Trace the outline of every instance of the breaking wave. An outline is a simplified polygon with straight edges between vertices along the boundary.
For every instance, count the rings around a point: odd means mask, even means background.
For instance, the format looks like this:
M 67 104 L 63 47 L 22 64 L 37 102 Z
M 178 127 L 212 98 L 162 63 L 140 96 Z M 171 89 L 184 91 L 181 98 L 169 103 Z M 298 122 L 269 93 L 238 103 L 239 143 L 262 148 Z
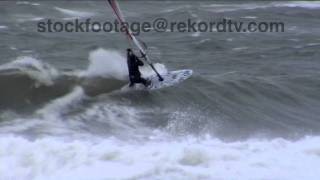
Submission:
M 289 141 L 282 139 L 275 139 L 271 141 L 263 140 L 249 140 L 242 142 L 225 143 L 217 139 L 210 138 L 201 140 L 190 138 L 183 141 L 165 141 L 128 144 L 114 139 L 97 139 L 69 141 L 56 138 L 41 138 L 35 141 L 31 141 L 23 138 L 11 136 L 2 136 L 0 140 L 0 162 L 8 162 L 0 167 L 0 173 L 4 179 L 25 179 L 73 179 L 77 176 L 77 179 L 171 179 L 225 179 L 229 178 L 252 179 L 275 179 L 279 178 L 297 180 L 304 178 L 315 179 L 319 178 L 318 161 L 320 153 L 320 139 L 316 137 L 307 137 L 296 142 Z
M 78 86 L 82 87 L 87 95 L 97 95 L 110 92 L 121 89 L 128 81 L 128 72 L 125 57 L 116 51 L 110 50 L 98 49 L 91 52 L 89 56 L 89 67 L 85 70 L 61 71 L 56 69 L 51 65 L 33 57 L 21 57 L 9 63 L 0 66 L 0 85 L 2 88 L 0 95 L 1 102 L 0 107 L 7 108 L 13 108 L 22 107 L 28 105 L 33 105 L 42 104 L 61 96 L 68 94 L 74 87 Z M 155 74 L 150 67 L 141 67 L 142 76 L 146 77 Z M 155 66 L 161 74 L 167 71 L 164 65 L 156 63 Z

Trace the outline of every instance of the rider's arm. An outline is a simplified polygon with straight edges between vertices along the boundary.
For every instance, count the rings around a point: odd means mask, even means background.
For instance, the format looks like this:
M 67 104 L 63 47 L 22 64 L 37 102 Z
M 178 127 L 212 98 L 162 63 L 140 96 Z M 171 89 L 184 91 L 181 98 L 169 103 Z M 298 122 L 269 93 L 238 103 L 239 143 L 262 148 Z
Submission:
M 137 63 L 139 66 L 143 66 L 144 64 L 142 60 L 140 60 L 137 56 L 136 58 Z

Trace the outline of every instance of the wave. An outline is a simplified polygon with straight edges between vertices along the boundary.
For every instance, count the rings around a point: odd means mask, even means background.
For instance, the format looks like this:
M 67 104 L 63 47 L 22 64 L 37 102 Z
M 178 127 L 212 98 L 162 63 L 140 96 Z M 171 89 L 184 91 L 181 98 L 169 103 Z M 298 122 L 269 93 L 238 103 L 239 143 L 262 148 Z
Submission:
M 14 72 L 12 71 L 18 72 L 22 72 L 26 74 L 31 78 L 36 80 L 40 83 L 48 86 L 53 84 L 53 80 L 58 76 L 58 71 L 47 63 L 44 63 L 34 58 L 30 57 L 21 57 L 14 61 L 0 66 L 0 72 L 7 74 L 11 74 Z
M 126 60 L 121 54 L 116 51 L 113 51 L 101 49 L 96 49 L 98 50 L 92 51 L 89 55 L 89 62 L 90 62 L 88 67 L 87 70 L 81 72 L 80 71 L 78 75 L 82 77 L 106 77 L 110 78 L 110 77 L 121 80 L 128 80 L 128 74 Z
M 320 7 L 320 2 L 314 1 L 313 2 L 309 1 L 297 1 L 293 2 L 284 2 L 274 3 L 274 6 L 277 7 L 287 7 L 294 8 L 298 7 L 298 8 L 315 9 L 319 9 Z
M 42 61 L 29 57 L 23 57 L 9 63 L 0 66 L 1 102 L 0 107 L 5 112 L 9 110 L 20 111 L 24 110 L 37 117 L 34 121 L 53 121 L 52 119 L 67 120 L 80 123 L 76 126 L 78 131 L 83 127 L 88 127 L 80 131 L 87 133 L 102 132 L 107 136 L 131 131 L 133 132 L 140 131 L 135 124 L 149 130 L 160 129 L 167 133 L 175 136 L 208 134 L 227 139 L 243 139 L 254 136 L 296 138 L 306 134 L 317 134 L 320 127 L 317 117 L 320 115 L 316 109 L 319 103 L 317 75 L 304 76 L 300 75 L 287 75 L 260 77 L 233 72 L 211 76 L 195 76 L 178 86 L 150 93 L 146 92 L 124 92 L 120 90 L 127 82 L 127 70 L 125 58 L 116 51 L 99 49 L 89 52 L 89 67 L 83 70 L 61 71 Z M 127 116 L 125 112 L 118 111 L 115 109 L 128 109 L 132 104 L 136 114 Z M 148 76 L 153 73 L 149 66 L 141 69 L 143 75 Z M 120 118 L 117 126 L 114 122 L 112 113 L 117 114 Z M 166 67 L 158 63 L 157 68 L 162 72 L 166 71 Z M 100 129 L 100 127 L 110 127 L 111 134 L 104 132 L 105 128 Z M 131 116 L 135 116 L 135 123 L 127 123 Z M 30 117 L 20 121 L 33 121 L 35 117 Z M 24 126 L 36 128 L 42 123 L 34 126 Z M 156 112 L 155 107 L 163 107 Z M 52 113 L 52 117 L 43 115 Z M 9 117 L 3 116 L 2 120 Z M 88 126 L 88 121 L 93 124 Z M 47 133 L 44 128 L 42 133 Z M 99 113 L 102 117 L 96 117 Z M 102 95 L 106 94 L 108 99 Z
M 94 15 L 94 13 L 81 11 L 72 10 L 58 7 L 54 7 L 54 9 L 64 14 L 72 17 L 73 18 L 79 18 L 79 17 L 83 18 L 90 17 Z
M 306 1 L 297 1 L 293 2 L 278 2 L 262 3 L 258 3 L 238 4 L 216 4 L 206 5 L 202 5 L 200 6 L 211 11 L 216 12 L 229 12 L 243 10 L 250 10 L 261 9 L 278 7 L 281 8 L 281 7 L 294 8 L 298 8 L 315 9 L 319 9 L 320 7 L 320 3 L 315 1 L 314 2 Z
M 126 67 L 116 65 L 112 63 L 125 63 L 125 59 L 116 52 L 100 49 L 90 53 L 90 64 L 86 70 L 60 71 L 47 64 L 32 58 L 23 58 L 4 65 L 0 66 L 1 102 L 1 109 L 18 111 L 25 110 L 37 116 L 36 121 L 52 121 L 53 117 L 59 121 L 68 119 L 74 122 L 79 122 L 78 127 L 88 127 L 82 133 L 101 132 L 108 136 L 123 133 L 140 131 L 135 124 L 147 129 L 161 129 L 165 132 L 176 136 L 209 134 L 226 139 L 244 139 L 250 137 L 277 137 L 296 138 L 306 134 L 317 134 L 320 127 L 317 117 L 320 115 L 316 109 L 319 104 L 320 97 L 317 90 L 318 84 L 316 75 L 304 76 L 299 75 L 262 77 L 257 77 L 233 72 L 207 77 L 195 76 L 175 88 L 168 88 L 162 91 L 155 91 L 150 94 L 146 92 L 125 92 L 119 91 L 127 82 Z M 136 114 L 128 114 L 116 109 L 128 109 L 131 105 Z M 110 127 L 111 134 L 105 132 L 105 127 Z M 129 123 L 131 116 L 135 117 L 134 123 Z M 163 107 L 155 113 L 154 107 Z M 30 118 L 20 121 L 33 121 L 33 117 Z M 153 72 L 147 67 L 143 72 Z M 114 120 L 118 115 L 121 120 Z M 86 96 L 92 96 L 87 101 Z M 108 68 L 104 68 L 104 61 Z M 52 116 L 43 116 L 45 113 Z M 102 95 L 107 94 L 107 98 Z M 115 121 L 120 124 L 114 124 Z
M 44 116 L 56 116 L 54 115 L 60 116 L 58 115 L 65 113 L 63 112 L 70 108 L 70 106 L 77 104 L 84 98 L 86 97 L 82 88 L 80 87 L 76 87 L 70 93 L 66 95 L 56 99 L 49 103 L 43 108 L 37 111 L 37 114 L 40 114 Z
M 0 96 L 1 102 L 0 107 L 6 109 L 12 107 L 21 107 L 29 105 L 35 103 L 45 102 L 51 98 L 61 95 L 66 92 L 70 88 L 67 82 L 65 82 L 69 80 L 60 77 L 60 72 L 48 64 L 31 57 L 21 57 L 14 61 L 0 66 L 0 79 L 1 91 Z
M 10 108 L 22 108 L 28 105 L 40 105 L 53 99 L 64 95 L 68 93 L 76 86 L 82 86 L 88 94 L 93 95 L 93 94 L 106 93 L 119 88 L 124 84 L 124 82 L 101 74 L 104 78 L 88 76 L 82 76 L 78 75 L 76 70 L 74 73 L 70 72 L 63 72 L 56 69 L 53 66 L 31 57 L 21 57 L 14 61 L 0 66 L 0 81 L 1 89 L 0 98 L 1 100 L 0 107 L 5 109 Z M 86 72 L 90 72 L 90 69 Z
M 91 52 L 89 56 L 89 67 L 85 70 L 59 71 L 49 64 L 32 57 L 20 57 L 13 61 L 0 66 L 0 86 L 2 87 L 0 95 L 0 107 L 5 109 L 10 108 L 22 108 L 28 105 L 42 105 L 49 101 L 67 94 L 73 90 L 77 85 L 83 88 L 85 93 L 90 96 L 95 96 L 100 94 L 109 93 L 116 90 L 120 90 L 128 81 L 128 75 L 126 59 L 116 51 L 110 50 L 98 49 Z M 140 69 L 143 77 L 147 77 L 155 74 L 150 67 L 144 67 Z M 161 64 L 154 64 L 161 74 L 167 71 L 165 66 Z
M 8 29 L 8 26 L 2 25 L 0 25 L 0 29 Z
M 19 1 L 15 3 L 18 5 L 27 5 L 38 6 L 41 4 L 37 3 L 34 3 L 26 1 Z
M 10 119 L 1 123 L 0 134 L 9 134 L 13 133 L 18 134 L 22 134 L 27 137 L 32 138 L 35 136 L 52 135 L 57 135 L 77 138 L 86 136 L 99 135 L 99 137 L 116 137 L 120 139 L 125 139 L 132 138 L 139 139 L 144 138 L 149 135 L 153 131 L 147 127 L 149 126 L 140 119 L 144 116 L 143 114 L 152 112 L 152 109 L 148 108 L 140 108 L 136 106 L 129 106 L 112 98 L 112 96 L 97 97 L 97 99 L 88 97 L 81 87 L 76 87 L 69 93 L 63 96 L 50 101 L 37 110 L 33 115 L 21 117 L 13 115 L 9 112 L 5 115 L 1 117 L 8 116 Z
M 184 86 L 174 91 L 179 95 L 173 95 L 167 98 L 163 98 L 161 101 L 173 108 L 165 119 L 170 119 L 165 126 L 168 131 L 178 135 L 194 134 L 199 135 L 208 133 L 217 137 L 231 140 L 238 139 L 245 139 L 251 137 L 277 137 L 296 138 L 306 134 L 318 134 L 320 127 L 318 119 L 319 114 L 314 107 L 319 105 L 320 98 L 317 94 L 317 80 L 318 76 L 314 77 L 294 77 L 254 77 L 243 75 L 236 72 L 228 74 L 219 75 L 206 79 L 195 77 Z
M 315 180 L 320 176 L 320 172 L 315 169 L 319 163 L 320 149 L 320 137 L 308 137 L 295 141 L 290 141 L 279 138 L 271 140 L 258 140 L 253 139 L 240 142 L 227 143 L 213 138 L 196 139 L 191 137 L 178 140 L 169 140 L 163 141 L 159 140 L 129 143 L 110 138 L 104 139 L 96 138 L 73 140 L 66 138 L 62 139 L 58 137 L 44 137 L 34 141 L 19 137 L 5 135 L 0 137 L 0 161 L 7 165 L 1 167 L 0 172 L 3 179 L 27 179 L 31 177 L 35 179 L 80 179 L 120 179 L 156 179 L 160 177 L 164 179 L 228 179 L 232 178 L 243 179 L 301 179 L 305 178 Z M 313 170 L 306 173 L 307 168 Z
M 183 10 L 184 11 L 187 9 L 189 9 L 193 6 L 189 5 L 181 5 L 183 6 L 178 6 L 174 8 L 162 10 L 161 13 L 169 13 Z

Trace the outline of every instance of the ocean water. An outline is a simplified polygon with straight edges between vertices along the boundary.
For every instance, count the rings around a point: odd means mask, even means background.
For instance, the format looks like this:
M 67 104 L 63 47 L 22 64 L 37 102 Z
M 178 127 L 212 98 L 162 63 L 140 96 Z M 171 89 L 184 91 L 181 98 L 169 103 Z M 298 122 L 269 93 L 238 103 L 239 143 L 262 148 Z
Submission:
M 129 46 L 122 33 L 37 33 L 37 23 L 48 18 L 61 21 L 90 18 L 99 21 L 111 20 L 115 18 L 105 1 L 0 1 L 0 8 L 0 158 L 0 180 L 84 179 L 245 179 L 320 179 L 320 81 L 320 33 L 320 3 L 303 1 L 287 2 L 272 1 L 262 2 L 164 1 L 119 1 L 123 11 L 129 21 L 149 21 L 158 17 L 179 21 L 190 18 L 196 21 L 226 18 L 235 20 L 280 21 L 285 22 L 285 33 L 226 33 L 210 32 L 206 33 L 150 32 L 138 35 L 148 45 L 157 69 L 161 72 L 182 69 L 191 69 L 195 72 L 191 78 L 176 86 L 154 91 L 124 91 L 123 87 L 128 83 L 125 50 Z M 150 68 L 144 66 L 141 70 L 144 77 L 152 74 Z

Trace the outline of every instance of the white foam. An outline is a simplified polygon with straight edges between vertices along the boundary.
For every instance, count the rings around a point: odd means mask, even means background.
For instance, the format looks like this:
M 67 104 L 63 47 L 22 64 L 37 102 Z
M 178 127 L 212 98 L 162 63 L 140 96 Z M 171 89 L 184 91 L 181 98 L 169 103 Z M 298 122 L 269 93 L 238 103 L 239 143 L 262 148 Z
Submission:
M 316 9 L 320 8 L 320 2 L 318 1 L 312 1 L 314 2 L 306 1 L 297 1 L 293 2 L 280 2 L 260 3 L 255 3 L 235 4 L 217 4 L 205 5 L 201 5 L 201 7 L 213 12 L 228 12 L 242 10 L 247 10 L 260 9 L 274 7 L 284 7 L 295 8 L 297 7 L 311 9 Z
M 128 73 L 126 61 L 125 57 L 118 52 L 113 50 L 105 50 L 100 48 L 94 51 L 90 52 L 89 57 L 89 64 L 88 69 L 84 71 L 79 74 L 81 76 L 94 77 L 98 77 L 113 78 L 121 80 L 126 80 L 128 77 Z
M 97 127 L 93 128 L 97 131 L 98 130 L 103 132 L 106 134 L 111 134 L 119 138 L 130 139 L 138 139 L 147 136 L 146 133 L 150 134 L 150 129 L 148 129 L 138 120 L 141 119 L 141 113 L 148 113 L 151 111 L 146 109 L 141 109 L 131 106 L 124 105 L 120 103 L 114 102 L 105 102 L 96 104 L 84 111 L 81 115 L 72 117 L 72 127 L 79 127 L 88 126 L 91 121 L 100 125 L 100 126 L 97 130 Z M 79 123 L 79 121 L 83 123 L 83 119 L 87 119 L 84 124 Z M 88 129 L 88 127 L 84 129 Z
M 16 17 L 16 21 L 21 22 L 37 21 L 43 20 L 45 18 L 37 16 L 36 16 L 29 14 L 17 14 Z
M 310 9 L 316 9 L 320 8 L 320 2 L 318 1 L 312 1 L 314 2 L 308 1 L 297 1 L 293 2 L 285 2 L 275 3 L 273 4 L 277 7 L 291 7 L 293 8 L 298 7 Z
M 33 17 L 35 18 L 30 18 L 29 21 L 39 21 L 45 19 L 42 17 Z
M 244 46 L 243 47 L 239 47 L 233 48 L 231 49 L 235 51 L 247 50 L 249 48 Z
M 7 29 L 8 27 L 4 25 L 0 25 L 0 29 Z
M 26 74 L 30 77 L 34 79 L 39 83 L 49 86 L 53 84 L 53 81 L 58 75 L 59 74 L 57 70 L 48 64 L 34 58 L 30 57 L 20 57 L 16 60 L 0 66 L 0 70 L 13 69 L 17 69 Z
M 311 46 L 319 46 L 320 44 L 320 43 L 309 43 L 306 45 Z
M 81 179 L 203 179 L 285 179 L 298 180 L 303 179 L 316 180 L 320 175 L 320 137 L 310 137 L 294 142 L 282 139 L 266 140 L 251 140 L 228 143 L 213 138 L 201 139 L 188 138 L 177 141 L 149 141 L 141 143 L 132 143 L 124 142 L 111 138 L 106 139 L 78 140 L 68 141 L 61 139 L 50 137 L 43 138 L 33 141 L 18 137 L 1 135 L 0 140 L 0 174 L 3 179 Z
M 261 8 L 266 8 L 272 6 L 270 5 L 261 4 L 255 3 L 249 3 L 245 4 L 216 4 L 206 5 L 202 5 L 202 7 L 210 11 L 215 12 L 229 12 L 241 10 L 249 10 Z
M 256 19 L 258 17 L 254 16 L 245 16 L 241 18 L 250 19 Z
M 37 111 L 37 114 L 40 114 L 44 116 L 45 117 L 49 116 L 53 116 L 55 117 L 60 115 L 61 114 L 62 114 L 69 109 L 69 107 L 80 102 L 86 97 L 84 92 L 82 88 L 80 87 L 75 87 L 70 93 L 62 97 L 56 99 L 50 102 L 41 109 Z
M 177 6 L 176 8 L 166 9 L 160 12 L 164 13 L 166 13 L 177 12 L 175 11 L 190 9 L 191 7 L 191 5 L 183 5 L 181 6 Z
M 199 44 L 206 43 L 204 42 L 208 42 L 212 39 L 209 38 L 204 39 L 200 40 Z
M 60 12 L 69 16 L 71 16 L 75 18 L 80 17 L 84 18 L 85 17 L 90 17 L 94 15 L 94 13 L 81 11 L 72 10 L 58 7 L 54 7 L 54 9 L 58 10 Z
M 25 1 L 19 1 L 15 3 L 18 5 L 29 5 L 38 6 L 41 4 L 37 3 L 33 3 Z
M 196 18 L 199 16 L 195 13 L 189 11 L 189 12 L 191 16 L 191 17 Z
M 69 136 L 74 134 L 73 128 L 77 126 L 71 127 L 69 126 L 70 124 L 67 119 L 64 115 L 69 112 L 70 112 L 73 107 L 77 105 L 78 106 L 81 101 L 87 97 L 81 87 L 75 87 L 72 91 L 64 96 L 58 98 L 49 102 L 42 108 L 37 111 L 33 117 L 23 118 L 16 118 L 9 121 L 4 122 L 1 124 L 0 133 L 4 134 L 13 133 L 29 132 L 30 130 L 34 133 L 38 134 L 39 137 L 42 134 L 47 134 L 51 133 L 57 135 L 67 135 Z M 78 137 L 82 135 L 79 131 L 76 136 Z
M 193 37 L 198 37 L 202 34 L 198 31 L 193 33 L 190 35 Z
M 230 42 L 234 41 L 233 40 L 233 38 L 227 38 L 226 40 Z
M 120 80 L 128 80 L 128 71 L 126 59 L 125 55 L 126 51 L 124 51 L 122 55 L 118 52 L 113 50 L 106 50 L 101 48 L 91 52 L 89 56 L 89 61 L 90 63 L 88 69 L 79 73 L 79 76 L 94 77 L 114 78 Z M 143 77 L 147 77 L 153 75 L 155 75 L 155 73 L 147 63 L 145 63 L 144 66 L 140 67 L 140 70 Z M 166 73 L 167 71 L 165 65 L 159 63 L 155 63 L 154 66 L 158 71 L 160 73 Z

